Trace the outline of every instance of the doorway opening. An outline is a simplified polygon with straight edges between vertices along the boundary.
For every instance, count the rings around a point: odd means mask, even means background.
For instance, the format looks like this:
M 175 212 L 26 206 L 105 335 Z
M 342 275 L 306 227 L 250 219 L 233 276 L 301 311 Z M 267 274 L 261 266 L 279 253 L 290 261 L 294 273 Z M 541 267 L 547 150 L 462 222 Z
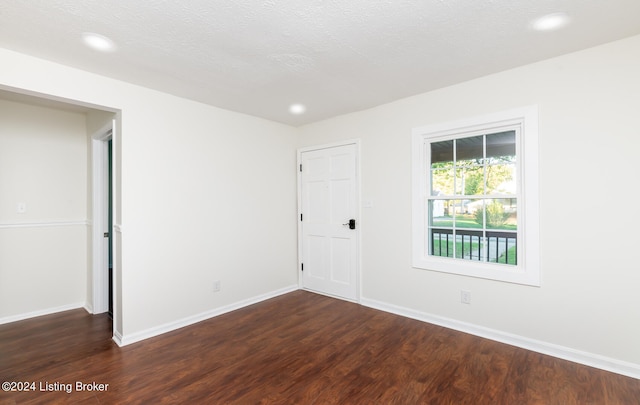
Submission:
M 113 162 L 113 123 L 109 123 L 108 128 L 104 128 L 92 139 L 93 217 L 93 313 L 95 314 L 107 312 L 112 319 L 114 315 L 114 244 L 113 221 L 114 217 Z
M 6 86 L 0 84 L 0 99 L 32 106 L 44 107 L 84 115 L 87 141 L 86 158 L 88 205 L 87 216 L 80 221 L 73 221 L 73 225 L 87 226 L 86 241 L 83 245 L 87 259 L 85 268 L 88 281 L 84 306 L 90 313 L 97 314 L 109 312 L 111 316 L 115 340 L 122 335 L 122 307 L 120 297 L 119 266 L 121 228 L 118 215 L 119 177 L 118 151 L 120 143 L 117 131 L 120 127 L 121 113 L 119 109 Z M 71 304 L 77 307 L 79 303 L 75 302 Z
M 107 142 L 107 149 L 108 171 L 107 175 L 108 179 L 107 181 L 108 185 L 108 197 L 106 202 L 108 219 L 107 224 L 108 254 L 108 314 L 111 319 L 113 319 L 113 174 L 113 159 L 112 161 L 113 153 L 113 140 L 109 139 Z

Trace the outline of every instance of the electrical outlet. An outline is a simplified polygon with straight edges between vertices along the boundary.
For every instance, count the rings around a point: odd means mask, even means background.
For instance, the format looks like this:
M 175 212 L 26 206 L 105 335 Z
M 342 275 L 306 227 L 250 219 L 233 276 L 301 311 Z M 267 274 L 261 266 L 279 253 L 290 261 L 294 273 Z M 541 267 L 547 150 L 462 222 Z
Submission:
M 466 304 L 471 304 L 471 292 L 469 291 L 461 290 L 461 303 Z
M 219 292 L 221 288 L 221 284 L 220 280 L 217 280 L 213 282 L 213 292 Z

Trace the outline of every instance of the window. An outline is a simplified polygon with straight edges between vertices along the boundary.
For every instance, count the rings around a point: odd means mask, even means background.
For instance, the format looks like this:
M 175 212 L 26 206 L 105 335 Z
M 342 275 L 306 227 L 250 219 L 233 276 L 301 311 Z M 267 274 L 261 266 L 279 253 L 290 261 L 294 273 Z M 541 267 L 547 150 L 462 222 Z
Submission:
M 414 128 L 413 136 L 413 266 L 419 268 L 531 285 L 539 285 L 538 232 L 537 107 L 530 107 L 493 114 L 459 122 Z

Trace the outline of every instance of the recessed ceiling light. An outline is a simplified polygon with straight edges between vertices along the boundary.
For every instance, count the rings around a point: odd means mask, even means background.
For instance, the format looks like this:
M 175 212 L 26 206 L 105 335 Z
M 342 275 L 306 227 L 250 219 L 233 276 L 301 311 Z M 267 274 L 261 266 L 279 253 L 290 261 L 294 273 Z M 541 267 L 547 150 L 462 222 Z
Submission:
M 306 111 L 306 107 L 304 105 L 300 104 L 293 104 L 289 107 L 289 111 L 291 114 L 298 115 L 302 114 Z
M 534 30 L 541 31 L 550 31 L 562 28 L 568 24 L 570 20 L 569 16 L 563 12 L 558 12 L 541 17 L 533 21 L 531 26 Z
M 99 34 L 93 33 L 83 33 L 82 35 L 84 43 L 88 46 L 95 50 L 103 52 L 110 52 L 115 50 L 116 46 L 114 42 L 109 38 L 105 36 Z

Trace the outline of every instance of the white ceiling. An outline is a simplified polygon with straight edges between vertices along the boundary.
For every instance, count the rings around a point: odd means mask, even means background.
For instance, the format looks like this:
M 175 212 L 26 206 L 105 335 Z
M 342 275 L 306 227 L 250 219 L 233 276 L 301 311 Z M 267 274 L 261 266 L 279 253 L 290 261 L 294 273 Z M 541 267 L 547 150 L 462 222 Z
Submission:
M 511 68 L 630 36 L 640 34 L 640 0 L 195 0 L 181 1 L 159 0 L 1 0 L 0 5 L 0 47 L 20 52 L 220 107 L 296 126 L 363 109 Z M 529 27 L 532 19 L 555 12 L 566 12 L 571 18 L 571 23 L 563 29 L 552 32 L 536 32 Z M 116 52 L 101 53 L 86 47 L 81 38 L 82 32 L 94 32 L 110 37 L 119 46 Z M 308 112 L 298 116 L 288 113 L 291 103 L 304 103 Z

